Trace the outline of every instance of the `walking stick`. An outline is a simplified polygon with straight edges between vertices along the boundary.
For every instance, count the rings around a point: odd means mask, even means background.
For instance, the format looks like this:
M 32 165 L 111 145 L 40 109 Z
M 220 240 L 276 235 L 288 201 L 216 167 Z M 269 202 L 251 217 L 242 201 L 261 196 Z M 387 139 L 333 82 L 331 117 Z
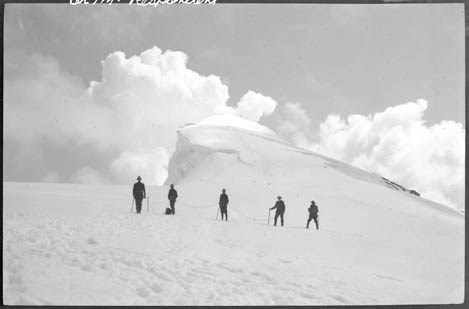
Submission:
M 271 209 L 269 209 L 268 220 L 268 225 L 270 225 L 270 217 Z
M 218 215 L 220 210 L 218 207 L 217 212 L 216 221 L 218 219 Z
M 132 197 L 132 205 L 130 213 L 134 212 L 133 211 L 134 200 Z

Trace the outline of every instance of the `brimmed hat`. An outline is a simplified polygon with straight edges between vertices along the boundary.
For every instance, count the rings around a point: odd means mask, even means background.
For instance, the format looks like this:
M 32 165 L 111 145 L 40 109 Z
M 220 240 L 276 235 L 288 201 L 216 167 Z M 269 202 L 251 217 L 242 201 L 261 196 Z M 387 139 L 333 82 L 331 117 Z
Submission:
M 142 179 L 139 175 L 137 178 L 137 180 L 141 180 Z

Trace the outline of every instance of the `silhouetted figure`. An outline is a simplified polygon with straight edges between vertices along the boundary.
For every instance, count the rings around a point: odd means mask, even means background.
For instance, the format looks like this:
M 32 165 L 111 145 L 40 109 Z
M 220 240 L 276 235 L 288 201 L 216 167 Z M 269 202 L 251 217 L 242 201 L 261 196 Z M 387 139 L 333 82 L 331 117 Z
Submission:
M 170 205 L 172 212 L 173 216 L 175 213 L 175 203 L 178 196 L 173 184 L 171 184 L 170 187 L 170 189 L 168 193 L 168 199 L 170 203 Z
M 225 215 L 226 222 L 228 219 L 227 211 L 227 207 L 229 200 L 227 195 L 225 192 L 227 191 L 224 189 L 222 189 L 222 193 L 220 196 L 219 205 L 221 214 L 221 218 L 223 221 L 223 216 Z
M 308 209 L 309 213 L 309 217 L 307 221 L 307 225 L 306 228 L 309 228 L 309 223 L 310 225 L 311 220 L 315 220 L 314 221 L 316 225 L 316 229 L 320 228 L 319 227 L 318 220 L 318 211 L 319 213 L 318 207 L 313 200 L 311 203 L 310 207 Z
M 135 200 L 136 204 L 136 209 L 137 213 L 141 213 L 142 201 L 146 196 L 145 185 L 141 181 L 142 178 L 139 176 L 138 175 L 137 180 L 138 182 L 134 184 L 133 189 L 133 196 Z
M 274 226 L 276 226 L 278 217 L 280 216 L 281 220 L 281 226 L 285 225 L 284 224 L 284 218 L 285 206 L 284 201 L 283 201 L 281 196 L 277 196 L 278 199 L 274 207 L 270 208 L 270 210 L 276 209 L 276 211 L 274 219 Z

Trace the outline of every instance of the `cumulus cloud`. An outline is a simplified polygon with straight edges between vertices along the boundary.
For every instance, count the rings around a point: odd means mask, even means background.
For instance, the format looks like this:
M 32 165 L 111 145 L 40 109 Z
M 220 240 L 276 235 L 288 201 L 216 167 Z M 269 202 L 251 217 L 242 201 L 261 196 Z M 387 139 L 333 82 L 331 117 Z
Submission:
M 63 181 L 127 183 L 139 174 L 150 184 L 162 184 L 167 176 L 167 163 L 174 149 L 176 140 L 176 129 L 189 122 L 195 122 L 216 114 L 237 114 L 249 120 L 258 121 L 262 116 L 272 113 L 276 105 L 275 100 L 249 90 L 241 99 L 235 108 L 226 105 L 229 96 L 227 87 L 216 75 L 203 76 L 187 67 L 188 56 L 182 52 L 168 50 L 164 52 L 156 46 L 130 58 L 120 51 L 111 53 L 101 63 L 102 68 L 101 79 L 87 85 L 84 81 L 61 69 L 60 65 L 52 58 L 41 55 L 36 55 L 10 63 L 6 71 L 4 109 L 5 113 L 4 134 L 6 153 L 5 179 L 42 180 L 50 181 L 59 179 Z
M 111 163 L 110 171 L 113 177 L 120 183 L 125 183 L 132 179 L 137 177 L 136 175 L 140 176 L 152 183 L 159 184 L 163 183 L 166 179 L 168 174 L 167 170 L 169 158 L 166 150 L 162 146 L 146 152 L 144 149 L 140 149 L 134 152 L 127 151 L 122 153 L 118 158 Z
M 366 116 L 360 115 L 350 115 L 345 119 L 337 115 L 331 115 L 320 125 L 319 134 L 319 142 L 310 144 L 308 148 L 318 152 L 352 164 L 365 170 L 379 174 L 392 180 L 410 189 L 416 189 L 424 197 L 448 205 L 463 209 L 464 203 L 465 141 L 465 130 L 461 123 L 450 121 L 443 121 L 428 127 L 423 120 L 423 115 L 428 106 L 427 101 L 420 99 L 416 101 L 387 108 L 385 111 Z
M 241 99 L 237 104 L 237 107 L 235 113 L 238 116 L 242 118 L 256 122 L 263 116 L 272 114 L 276 107 L 277 103 L 272 98 L 253 91 L 248 91 Z

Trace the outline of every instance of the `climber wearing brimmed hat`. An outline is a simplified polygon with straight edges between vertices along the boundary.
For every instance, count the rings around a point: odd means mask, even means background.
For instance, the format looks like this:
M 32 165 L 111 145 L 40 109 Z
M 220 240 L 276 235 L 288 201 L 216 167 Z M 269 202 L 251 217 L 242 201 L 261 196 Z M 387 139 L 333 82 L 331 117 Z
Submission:
M 133 196 L 136 202 L 136 209 L 137 213 L 141 213 L 142 201 L 145 197 L 146 199 L 146 194 L 145 187 L 144 183 L 141 182 L 142 178 L 139 176 L 138 175 L 137 180 L 138 182 L 134 184 L 133 189 Z
M 318 207 L 315 203 L 314 199 L 311 203 L 310 207 L 308 209 L 309 213 L 309 217 L 307 221 L 307 225 L 306 228 L 309 228 L 309 223 L 310 225 L 311 220 L 315 220 L 314 221 L 316 225 L 316 229 L 318 229 L 318 211 L 319 213 Z
M 277 196 L 278 199 L 274 207 L 270 208 L 270 210 L 276 209 L 276 211 L 274 219 L 274 226 L 276 226 L 277 220 L 280 215 L 281 220 L 281 224 L 283 227 L 284 223 L 284 218 L 285 206 L 284 201 L 283 201 L 281 196 Z

